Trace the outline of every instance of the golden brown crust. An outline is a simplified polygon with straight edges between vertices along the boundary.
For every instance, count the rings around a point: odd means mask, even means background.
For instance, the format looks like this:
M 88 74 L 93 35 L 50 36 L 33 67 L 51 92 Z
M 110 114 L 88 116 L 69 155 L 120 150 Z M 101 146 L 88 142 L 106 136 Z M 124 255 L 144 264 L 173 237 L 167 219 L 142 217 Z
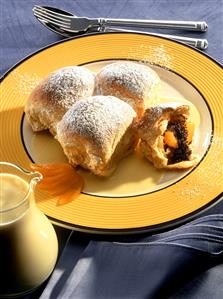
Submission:
M 39 131 L 49 129 L 52 134 L 56 135 L 56 125 L 61 119 L 67 110 L 77 101 L 82 98 L 93 94 L 94 86 L 94 75 L 90 71 L 85 68 L 76 66 L 70 66 L 58 70 L 52 73 L 37 86 L 30 95 L 25 106 L 25 112 L 28 120 L 34 131 Z
M 53 105 L 51 101 L 51 94 L 48 94 L 44 89 L 45 84 L 46 82 L 46 78 L 36 87 L 30 95 L 25 106 L 25 111 L 27 119 L 31 126 L 34 132 L 36 132 L 49 129 L 54 136 L 55 134 L 55 124 L 59 121 L 66 111 L 63 107 Z
M 67 112 L 57 126 L 57 138 L 70 162 L 74 166 L 80 165 L 84 168 L 88 169 L 96 175 L 105 176 L 110 175 L 116 167 L 118 161 L 132 151 L 136 145 L 138 139 L 134 130 L 133 125 L 136 115 L 133 109 L 129 105 L 115 97 L 109 96 L 94 96 L 79 101 Z

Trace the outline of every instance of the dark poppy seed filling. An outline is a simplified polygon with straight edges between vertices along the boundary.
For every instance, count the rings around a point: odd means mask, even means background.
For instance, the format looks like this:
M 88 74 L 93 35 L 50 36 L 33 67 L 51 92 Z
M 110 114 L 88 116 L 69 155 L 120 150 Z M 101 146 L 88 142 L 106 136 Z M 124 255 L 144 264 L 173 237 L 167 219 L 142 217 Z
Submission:
M 183 118 L 176 120 L 168 122 L 167 131 L 172 131 L 177 140 L 178 144 L 178 148 L 173 148 L 166 145 L 164 148 L 166 152 L 168 148 L 169 149 L 167 155 L 168 161 L 168 165 L 171 164 L 177 163 L 183 161 L 188 161 L 190 157 L 191 153 L 187 139 L 188 139 L 188 135 L 185 118 Z

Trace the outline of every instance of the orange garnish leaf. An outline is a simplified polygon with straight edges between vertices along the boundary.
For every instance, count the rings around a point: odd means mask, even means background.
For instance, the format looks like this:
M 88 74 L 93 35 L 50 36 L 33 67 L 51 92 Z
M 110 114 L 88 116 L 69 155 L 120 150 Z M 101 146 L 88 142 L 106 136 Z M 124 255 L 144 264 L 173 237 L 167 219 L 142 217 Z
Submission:
M 75 191 L 67 192 L 60 196 L 59 197 L 57 201 L 57 206 L 60 206 L 66 204 L 70 202 L 76 198 L 77 198 L 81 191 L 82 190 L 77 190 Z
M 62 164 L 31 164 L 31 167 L 33 170 L 41 172 L 41 173 L 44 177 L 45 174 L 47 177 L 54 176 L 58 174 L 58 175 L 64 172 L 63 171 L 67 169 L 74 168 L 68 164 L 66 164 L 60 163 Z M 68 168 L 67 166 L 68 165 Z
M 43 179 L 37 184 L 37 187 L 42 190 L 47 192 L 50 195 L 59 197 L 57 205 L 61 205 L 70 202 L 80 194 L 83 188 L 84 184 L 84 180 L 76 171 L 71 165 L 63 163 L 56 163 L 54 164 L 32 164 L 31 166 L 32 170 L 38 171 L 43 175 Z

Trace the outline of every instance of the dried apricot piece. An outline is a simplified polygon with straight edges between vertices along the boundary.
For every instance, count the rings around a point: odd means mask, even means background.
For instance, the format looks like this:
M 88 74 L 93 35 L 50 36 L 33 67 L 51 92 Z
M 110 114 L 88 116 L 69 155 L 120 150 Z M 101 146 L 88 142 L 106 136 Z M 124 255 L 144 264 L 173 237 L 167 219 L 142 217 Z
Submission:
M 192 141 L 194 133 L 195 127 L 194 123 L 190 122 L 187 122 L 186 126 L 187 130 L 187 142 L 190 144 Z
M 173 132 L 171 131 L 166 131 L 164 134 L 164 143 L 168 145 L 170 147 L 174 148 L 178 148 L 178 142 Z

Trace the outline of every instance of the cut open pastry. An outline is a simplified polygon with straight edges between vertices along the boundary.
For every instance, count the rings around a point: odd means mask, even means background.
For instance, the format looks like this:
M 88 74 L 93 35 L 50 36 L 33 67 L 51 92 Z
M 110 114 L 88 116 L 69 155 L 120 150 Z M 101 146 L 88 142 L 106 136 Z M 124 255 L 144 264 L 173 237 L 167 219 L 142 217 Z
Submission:
M 120 61 L 107 65 L 101 69 L 101 71 L 97 74 L 95 82 L 95 94 L 107 95 L 111 95 L 117 97 L 131 105 L 136 112 L 139 117 L 141 117 L 145 109 L 155 102 L 157 98 L 157 93 L 159 89 L 160 85 L 160 79 L 156 72 L 146 65 L 145 64 L 128 61 Z
M 57 126 L 57 138 L 61 145 L 66 156 L 68 157 L 69 163 L 75 166 L 79 165 L 89 170 L 93 173 L 100 176 L 108 176 L 114 171 L 119 160 L 131 152 L 137 144 L 138 139 L 133 128 L 134 121 L 136 114 L 130 105 L 112 96 L 93 96 L 76 102 L 68 112 L 64 116 Z
M 84 97 L 92 95 L 94 90 L 94 74 L 84 67 L 74 66 L 70 66 L 59 69 L 52 73 L 37 86 L 30 95 L 26 104 L 25 109 L 26 116 L 34 132 L 49 129 L 52 134 L 55 135 L 56 131 L 55 132 L 56 125 L 61 119 L 68 109 L 78 100 Z
M 186 169 L 194 166 L 198 160 L 196 156 L 192 154 L 192 143 L 195 127 L 190 116 L 190 107 L 187 105 L 182 105 L 176 108 L 163 106 L 159 106 L 148 108 L 145 112 L 137 127 L 138 134 L 141 139 L 140 145 L 140 149 L 142 153 L 147 159 L 153 163 L 156 168 L 179 169 Z

